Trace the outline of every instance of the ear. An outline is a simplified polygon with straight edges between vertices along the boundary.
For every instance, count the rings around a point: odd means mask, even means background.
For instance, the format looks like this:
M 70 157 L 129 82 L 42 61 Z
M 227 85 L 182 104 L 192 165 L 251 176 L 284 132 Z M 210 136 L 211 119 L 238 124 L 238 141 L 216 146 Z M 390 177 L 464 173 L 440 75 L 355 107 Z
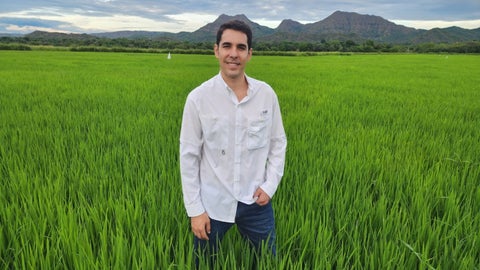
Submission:
M 218 50 L 219 48 L 217 44 L 215 44 L 214 47 L 214 51 L 216 58 L 219 58 L 219 54 Z
M 251 47 L 248 52 L 248 57 L 247 55 L 248 61 L 251 59 L 253 53 L 253 49 Z

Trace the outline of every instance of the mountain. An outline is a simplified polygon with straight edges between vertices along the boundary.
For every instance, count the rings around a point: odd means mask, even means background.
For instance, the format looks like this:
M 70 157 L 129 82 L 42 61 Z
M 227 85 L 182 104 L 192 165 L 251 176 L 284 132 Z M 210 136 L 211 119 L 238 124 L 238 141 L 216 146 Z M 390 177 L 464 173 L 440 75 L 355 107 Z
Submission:
M 23 36 L 22 34 L 14 33 L 0 33 L 0 37 L 19 37 Z
M 341 35 L 355 34 L 364 39 L 368 39 L 383 42 L 390 42 L 395 43 L 402 40 L 408 40 L 417 34 L 419 30 L 395 24 L 381 17 L 372 15 L 363 15 L 352 12 L 348 12 L 336 11 L 324 20 L 311 24 L 306 25 L 303 32 L 309 34 L 317 33 L 332 34 L 343 34 Z
M 252 30 L 253 36 L 257 38 L 257 37 L 261 37 L 273 34 L 274 30 L 268 27 L 262 26 L 250 20 L 243 14 L 234 16 L 230 16 L 222 14 L 213 22 L 206 25 L 195 31 L 185 38 L 191 41 L 201 42 L 206 41 L 216 41 L 216 33 L 218 29 L 222 24 L 231 20 L 239 20 L 244 21 L 248 25 L 249 25 Z
M 92 35 L 86 34 L 61 33 L 58 32 L 35 31 L 31 33 L 26 35 L 25 36 L 31 39 L 40 40 L 67 40 L 72 42 L 81 41 L 87 40 L 98 39 L 98 38 Z
M 144 38 L 148 39 L 149 38 L 156 38 L 160 37 L 169 38 L 176 38 L 174 34 L 166 32 L 162 32 L 142 31 L 118 31 L 114 32 L 108 32 L 91 34 L 97 37 L 112 38 L 126 38 L 131 39 Z
M 458 27 L 449 27 L 444 29 L 436 28 L 432 29 L 428 31 L 424 31 L 419 34 L 413 38 L 413 43 L 436 43 L 445 42 L 449 43 L 470 41 L 475 40 L 479 40 L 480 34 L 480 28 L 472 30 L 469 30 Z
M 126 31 L 90 34 L 73 34 L 51 33 L 36 31 L 26 36 L 33 38 L 53 38 L 79 40 L 99 38 L 116 38 L 164 40 L 171 40 L 195 42 L 214 42 L 216 38 L 216 32 L 220 25 L 231 20 L 241 20 L 246 22 L 252 29 L 255 42 L 318 42 L 336 40 L 362 42 L 368 40 L 379 42 L 395 44 L 420 43 L 450 43 L 480 40 L 480 28 L 471 30 L 456 27 L 442 28 L 437 28 L 429 30 L 421 30 L 396 24 L 378 16 L 372 15 L 364 15 L 352 12 L 336 11 L 325 19 L 314 23 L 304 24 L 288 19 L 282 21 L 278 27 L 274 29 L 255 23 L 242 14 L 233 16 L 222 14 L 214 21 L 193 32 L 170 33 L 166 32 Z
M 319 42 L 323 40 L 336 40 L 345 41 L 349 40 L 360 42 L 367 40 L 373 40 L 379 42 L 398 44 L 398 43 L 404 43 L 444 42 L 448 43 L 473 40 L 480 40 L 480 28 L 475 30 L 468 30 L 457 27 L 441 29 L 424 30 L 420 30 L 396 24 L 378 16 L 370 15 L 364 15 L 352 12 L 336 11 L 325 19 L 311 24 L 303 24 L 289 19 L 283 20 L 277 28 L 273 29 L 263 26 L 251 21 L 244 15 L 229 16 L 224 14 L 218 17 L 215 21 L 204 26 L 192 33 L 183 35 L 182 40 L 186 40 L 196 42 L 214 41 L 218 27 L 225 22 L 236 19 L 244 21 L 251 27 L 256 42 L 280 42 L 284 41 L 301 42 Z
M 304 27 L 304 25 L 298 22 L 294 21 L 290 19 L 287 19 L 282 21 L 275 31 L 277 32 L 284 33 L 299 33 L 303 31 Z

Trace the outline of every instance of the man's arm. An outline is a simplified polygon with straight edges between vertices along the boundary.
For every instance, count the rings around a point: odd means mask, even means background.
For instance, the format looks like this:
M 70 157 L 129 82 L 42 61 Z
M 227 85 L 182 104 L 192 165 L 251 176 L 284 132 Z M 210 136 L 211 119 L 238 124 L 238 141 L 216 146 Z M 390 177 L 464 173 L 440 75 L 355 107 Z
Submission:
M 280 182 L 283 175 L 284 169 L 287 141 L 283 125 L 280 108 L 277 97 L 275 96 L 273 112 L 272 127 L 270 146 L 267 160 L 265 182 L 261 185 L 261 189 L 271 198 L 272 198 Z
M 191 225 L 192 231 L 198 239 L 208 240 L 208 235 L 210 232 L 210 220 L 205 210 L 201 200 L 200 185 L 200 164 L 202 144 L 203 145 L 201 124 L 195 104 L 190 98 L 187 98 L 183 114 L 180 136 L 180 166 L 182 187 L 184 202 L 187 214 L 191 219 Z
M 202 202 L 200 192 L 200 167 L 201 151 L 203 142 L 201 124 L 195 104 L 190 98 L 187 98 L 184 109 L 180 137 L 180 169 L 184 204 L 189 217 L 197 217 L 205 212 Z

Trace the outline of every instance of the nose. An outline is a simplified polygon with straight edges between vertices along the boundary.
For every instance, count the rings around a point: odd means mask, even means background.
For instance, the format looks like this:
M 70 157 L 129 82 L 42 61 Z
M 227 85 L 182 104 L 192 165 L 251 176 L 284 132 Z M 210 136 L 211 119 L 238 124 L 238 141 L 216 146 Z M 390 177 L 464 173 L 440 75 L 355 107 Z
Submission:
M 230 51 L 229 55 L 232 57 L 237 57 L 238 56 L 238 52 L 236 48 L 232 48 Z

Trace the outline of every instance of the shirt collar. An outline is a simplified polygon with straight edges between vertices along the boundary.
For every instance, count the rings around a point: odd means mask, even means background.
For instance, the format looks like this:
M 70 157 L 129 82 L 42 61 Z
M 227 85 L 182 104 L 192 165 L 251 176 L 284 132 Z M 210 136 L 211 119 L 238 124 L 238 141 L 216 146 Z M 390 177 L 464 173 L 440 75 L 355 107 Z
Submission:
M 255 81 L 250 77 L 246 74 L 244 72 L 244 75 L 247 81 L 248 87 L 247 94 L 248 96 L 252 96 L 259 90 L 255 87 L 254 83 Z M 221 72 L 220 71 L 217 77 L 219 81 L 220 80 L 225 87 L 226 90 L 228 91 L 232 91 L 232 90 L 227 84 L 224 80 L 221 74 Z

